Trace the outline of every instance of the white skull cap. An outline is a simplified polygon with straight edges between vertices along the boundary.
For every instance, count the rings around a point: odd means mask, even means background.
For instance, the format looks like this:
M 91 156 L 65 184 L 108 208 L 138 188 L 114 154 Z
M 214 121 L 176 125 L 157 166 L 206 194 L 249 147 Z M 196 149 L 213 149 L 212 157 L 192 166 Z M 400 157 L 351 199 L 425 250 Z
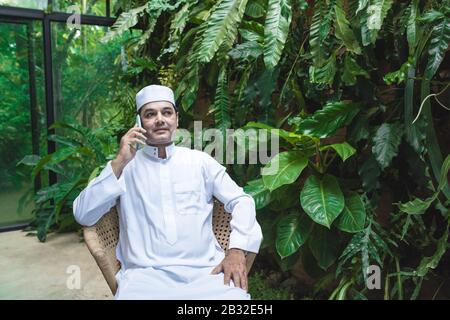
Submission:
M 174 95 L 173 91 L 169 87 L 158 85 L 150 85 L 141 89 L 136 95 L 136 105 L 138 113 L 141 107 L 150 102 L 162 101 L 166 101 L 171 102 L 174 107 L 176 111 L 177 109 L 175 103 Z

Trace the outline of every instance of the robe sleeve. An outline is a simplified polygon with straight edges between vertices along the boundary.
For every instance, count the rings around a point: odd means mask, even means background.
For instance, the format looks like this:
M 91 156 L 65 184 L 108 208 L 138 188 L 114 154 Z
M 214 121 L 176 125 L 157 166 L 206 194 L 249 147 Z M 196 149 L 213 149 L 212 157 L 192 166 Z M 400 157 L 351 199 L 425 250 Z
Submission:
M 256 219 L 256 214 L 255 203 L 252 197 L 243 191 L 243 188 L 238 186 L 231 178 L 226 171 L 226 168 L 223 166 L 207 153 L 204 153 L 204 172 L 206 181 L 207 189 L 209 196 L 213 196 L 223 203 L 226 211 L 231 213 L 232 217 L 230 222 L 231 230 L 229 248 L 237 248 L 251 252 L 258 253 L 262 240 L 262 233 L 261 228 Z
M 75 219 L 79 224 L 86 226 L 92 226 L 106 213 L 116 204 L 117 198 L 126 192 L 124 173 L 124 171 L 118 180 L 114 173 L 111 165 L 111 161 L 109 161 L 98 177 L 92 180 L 88 185 L 78 196 L 74 201 L 73 206 L 73 211 Z

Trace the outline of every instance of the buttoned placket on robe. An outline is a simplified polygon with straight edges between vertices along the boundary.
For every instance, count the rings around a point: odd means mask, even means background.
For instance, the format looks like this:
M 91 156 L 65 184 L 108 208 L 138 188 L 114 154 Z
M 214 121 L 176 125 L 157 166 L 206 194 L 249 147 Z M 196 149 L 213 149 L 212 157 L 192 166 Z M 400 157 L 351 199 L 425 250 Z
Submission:
M 175 218 L 176 208 L 174 207 L 175 203 L 171 189 L 169 164 L 165 160 L 161 160 L 159 164 L 160 174 L 160 187 L 161 197 L 165 227 L 165 236 L 168 243 L 172 245 L 177 241 L 177 230 Z
M 157 147 L 146 145 L 144 148 L 144 152 L 153 157 L 158 162 L 160 181 L 160 188 L 162 211 L 164 222 L 165 237 L 167 242 L 172 245 L 176 243 L 177 239 L 177 229 L 175 217 L 176 212 L 175 201 L 173 198 L 173 193 L 171 187 L 171 175 L 168 161 L 172 155 L 175 146 L 172 144 L 166 148 L 166 159 L 159 158 Z

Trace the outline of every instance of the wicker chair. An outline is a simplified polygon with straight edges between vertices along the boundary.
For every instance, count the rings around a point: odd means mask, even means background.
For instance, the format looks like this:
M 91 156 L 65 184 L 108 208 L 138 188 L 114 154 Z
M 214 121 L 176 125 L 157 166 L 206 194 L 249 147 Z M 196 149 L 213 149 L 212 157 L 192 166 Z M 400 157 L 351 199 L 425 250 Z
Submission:
M 83 231 L 85 241 L 89 250 L 97 263 L 105 279 L 114 296 L 117 289 L 117 284 L 115 276 L 120 269 L 120 263 L 116 257 L 116 248 L 119 237 L 119 223 L 117 209 L 115 205 L 111 210 L 107 213 L 94 225 L 90 227 L 85 227 Z M 222 249 L 226 251 L 228 247 L 231 230 L 230 225 L 231 215 L 224 210 L 223 204 L 214 198 L 213 221 L 213 231 Z M 253 264 L 256 254 L 249 251 L 246 255 L 247 274 L 249 272 Z

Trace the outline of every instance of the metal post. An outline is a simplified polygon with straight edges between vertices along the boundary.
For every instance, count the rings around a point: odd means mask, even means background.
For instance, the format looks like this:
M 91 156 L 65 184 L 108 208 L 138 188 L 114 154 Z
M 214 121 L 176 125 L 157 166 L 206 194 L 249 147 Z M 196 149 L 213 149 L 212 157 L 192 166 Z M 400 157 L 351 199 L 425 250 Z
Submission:
M 55 133 L 55 129 L 50 129 L 50 127 L 55 121 L 55 112 L 53 94 L 53 84 L 52 61 L 52 54 L 51 31 L 51 25 L 49 17 L 45 15 L 43 23 L 44 56 L 45 85 L 46 108 L 47 128 L 47 134 L 48 136 Z M 57 182 L 57 177 L 55 172 L 49 170 L 49 184 L 51 185 Z M 56 146 L 54 141 L 48 141 L 48 154 L 55 152 Z
M 28 54 L 29 83 L 30 110 L 31 118 L 32 145 L 33 154 L 40 155 L 39 143 L 40 137 L 40 132 L 38 122 L 37 94 L 36 89 L 35 59 L 34 49 L 33 32 L 33 23 L 31 20 L 27 25 Z M 35 183 L 35 191 L 40 190 L 41 182 L 41 176 L 40 174 L 36 176 Z

